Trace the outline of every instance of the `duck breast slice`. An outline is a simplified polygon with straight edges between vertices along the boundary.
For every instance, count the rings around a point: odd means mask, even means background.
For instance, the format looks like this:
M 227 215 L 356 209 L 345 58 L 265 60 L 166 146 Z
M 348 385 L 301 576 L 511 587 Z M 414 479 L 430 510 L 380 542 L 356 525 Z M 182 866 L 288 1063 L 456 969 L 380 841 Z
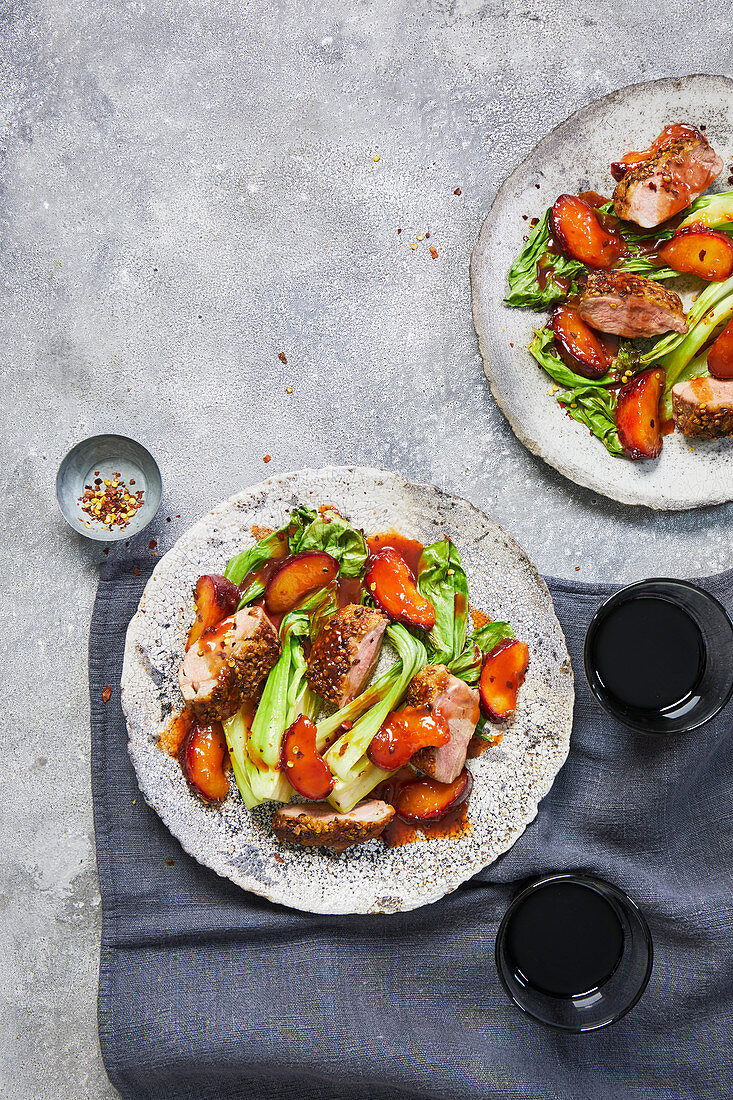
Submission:
M 615 189 L 613 199 L 615 214 L 622 219 L 631 221 L 643 228 L 653 228 L 683 210 L 706 190 L 722 171 L 723 161 L 704 138 L 700 135 L 679 139 L 649 158 L 642 161 L 625 174 Z
M 242 699 L 255 695 L 262 681 L 277 662 L 281 649 L 278 633 L 263 610 L 257 607 L 243 609 L 203 634 L 187 651 L 178 674 L 179 687 L 185 702 L 199 719 L 218 720 L 231 716 L 240 706 Z
M 581 319 L 597 330 L 630 338 L 648 337 L 672 331 L 686 333 L 688 328 L 681 300 L 678 295 L 649 278 L 620 271 L 593 271 L 588 276 L 586 286 L 581 296 L 578 309 Z
M 362 693 L 371 677 L 378 661 L 388 620 L 380 611 L 356 604 L 346 606 L 329 621 L 317 638 L 312 648 L 308 662 L 306 676 L 312 690 L 340 708 Z
M 274 814 L 272 820 L 273 830 L 279 839 L 300 846 L 324 846 L 341 852 L 349 847 L 378 837 L 395 813 L 393 807 L 378 799 L 369 799 L 359 803 L 348 813 L 339 813 L 326 802 L 294 803 L 280 807 Z
M 423 748 L 412 756 L 410 763 L 420 771 L 440 782 L 447 783 L 453 782 L 464 767 L 469 743 L 480 717 L 479 696 L 477 691 L 455 676 L 443 665 L 428 665 L 418 672 L 409 685 L 406 699 L 409 706 L 426 706 L 447 721 L 451 740 L 443 746 Z
M 712 378 L 696 378 L 675 385 L 672 390 L 673 416 L 678 428 L 686 435 L 714 439 L 733 435 L 733 380 L 720 380 Z

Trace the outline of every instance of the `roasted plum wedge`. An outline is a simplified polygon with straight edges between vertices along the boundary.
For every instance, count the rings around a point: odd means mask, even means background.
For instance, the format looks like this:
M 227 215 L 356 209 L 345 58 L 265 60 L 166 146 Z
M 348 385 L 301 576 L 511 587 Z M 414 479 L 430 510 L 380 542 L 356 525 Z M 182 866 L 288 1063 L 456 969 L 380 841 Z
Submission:
M 286 561 L 270 578 L 265 593 L 265 604 L 268 611 L 274 614 L 284 614 L 296 607 L 304 597 L 316 589 L 327 585 L 336 578 L 339 570 L 338 562 L 330 554 L 320 551 L 304 551 Z
M 194 605 L 196 617 L 187 637 L 186 649 L 190 648 L 204 633 L 235 612 L 240 599 L 240 589 L 223 575 L 209 574 L 199 577 L 195 589 L 195 600 Z
M 595 380 L 604 376 L 612 365 L 614 357 L 618 351 L 618 338 L 598 332 L 584 322 L 576 309 L 561 304 L 552 313 L 552 324 L 556 346 L 561 358 L 570 369 L 583 377 Z
M 689 274 L 697 276 L 708 281 L 721 281 L 730 277 L 733 272 L 733 242 L 727 234 L 716 230 L 697 227 L 693 225 L 678 232 L 665 244 L 658 251 L 659 259 L 672 269 L 682 274 Z
M 554 202 L 551 218 L 552 234 L 565 253 L 589 267 L 596 268 L 607 268 L 613 266 L 626 253 L 626 246 L 620 234 L 614 229 L 604 227 L 597 212 L 589 202 L 577 195 L 563 194 Z
M 469 797 L 473 784 L 473 775 L 466 767 L 452 783 L 443 783 L 428 777 L 417 779 L 401 787 L 395 799 L 394 805 L 397 816 L 409 823 L 430 822 L 440 820 Z
M 397 622 L 428 631 L 435 625 L 435 608 L 417 589 L 414 576 L 407 563 L 398 551 L 391 547 L 384 547 L 372 560 L 366 575 L 366 586 L 375 603 L 388 617 Z
M 512 717 L 516 710 L 518 691 L 524 681 L 529 664 L 529 650 L 525 642 L 514 639 L 504 639 L 485 657 L 479 682 L 479 694 L 481 711 L 485 718 L 495 722 L 503 722 Z
M 712 376 L 718 380 L 725 381 L 733 379 L 733 320 L 731 320 L 725 328 L 718 336 L 709 349 L 707 359 L 708 368 Z
M 388 771 L 397 769 L 407 764 L 413 755 L 420 750 L 429 747 L 437 748 L 447 744 L 451 736 L 447 719 L 427 706 L 406 706 L 401 710 L 391 712 L 371 742 L 367 751 L 367 756 L 376 766 Z
M 660 368 L 651 368 L 635 376 L 619 389 L 615 418 L 619 439 L 627 457 L 634 459 L 656 459 L 662 451 L 660 404 L 665 384 L 665 372 Z
M 227 752 L 225 736 L 221 723 L 216 721 L 207 725 L 200 723 L 193 724 L 180 746 L 179 759 L 183 773 L 191 789 L 206 803 L 221 803 L 229 794 L 229 782 L 223 768 Z
M 334 779 L 328 766 L 316 748 L 316 725 L 306 716 L 300 715 L 284 734 L 281 757 L 281 765 L 287 778 L 294 790 L 305 797 L 316 801 L 327 797 L 333 789 Z

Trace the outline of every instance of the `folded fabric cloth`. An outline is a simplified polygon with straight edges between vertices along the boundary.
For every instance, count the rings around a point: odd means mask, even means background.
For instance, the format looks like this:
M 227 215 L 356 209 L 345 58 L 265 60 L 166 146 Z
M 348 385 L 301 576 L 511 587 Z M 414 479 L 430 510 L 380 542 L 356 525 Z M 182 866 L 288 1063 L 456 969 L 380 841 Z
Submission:
M 294 1096 L 299 1100 L 386 1100 L 405 1098 L 541 1100 L 614 1098 L 648 1100 L 728 1100 L 733 1093 L 733 705 L 699 731 L 667 740 L 632 733 L 603 713 L 589 693 L 582 668 L 582 641 L 591 616 L 614 587 L 548 580 L 575 670 L 577 697 L 570 755 L 533 822 L 510 851 L 444 900 L 410 913 L 387 916 L 320 916 L 284 909 L 241 890 L 188 857 L 140 795 L 130 760 L 119 689 L 125 633 L 152 567 L 147 561 L 103 565 L 90 634 L 90 675 L 94 814 L 103 915 L 98 1009 L 101 1049 L 111 1082 L 129 1100 L 229 1100 Z M 498 923 L 521 883 L 543 872 L 580 869 L 607 879 L 628 892 L 644 909 L 655 941 L 652 981 L 638 1005 L 616 1025 L 584 1036 L 554 1032 L 530 1020 L 508 1001 L 495 971 L 493 952 Z M 699 582 L 733 612 L 733 571 Z

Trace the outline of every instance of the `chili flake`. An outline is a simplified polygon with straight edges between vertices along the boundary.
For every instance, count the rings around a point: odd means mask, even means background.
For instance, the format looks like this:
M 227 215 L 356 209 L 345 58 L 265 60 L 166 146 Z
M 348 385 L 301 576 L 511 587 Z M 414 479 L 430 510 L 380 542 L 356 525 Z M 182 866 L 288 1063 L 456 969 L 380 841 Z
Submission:
M 135 494 L 131 493 L 118 472 L 113 472 L 111 478 L 94 478 L 94 485 L 86 485 L 82 496 L 77 499 L 83 512 L 91 519 L 102 523 L 104 527 L 111 531 L 113 527 L 125 528 L 143 504 L 144 490 L 138 490 Z M 133 486 L 136 482 L 131 478 L 129 485 Z M 85 527 L 91 527 L 90 522 L 85 522 Z
M 102 694 L 102 698 L 105 703 L 107 703 L 111 696 L 111 690 L 112 692 L 111 686 L 107 685 L 103 689 Z
M 433 246 L 431 246 L 429 251 L 431 256 L 434 260 L 438 258 L 438 253 L 437 249 Z
M 266 454 L 263 458 L 263 462 L 268 464 L 271 460 L 271 456 L 270 454 Z
M 287 363 L 287 358 L 284 352 L 283 353 L 282 351 L 278 353 L 278 358 L 285 366 Z
M 459 196 L 462 194 L 461 188 L 457 186 L 454 190 L 454 195 Z

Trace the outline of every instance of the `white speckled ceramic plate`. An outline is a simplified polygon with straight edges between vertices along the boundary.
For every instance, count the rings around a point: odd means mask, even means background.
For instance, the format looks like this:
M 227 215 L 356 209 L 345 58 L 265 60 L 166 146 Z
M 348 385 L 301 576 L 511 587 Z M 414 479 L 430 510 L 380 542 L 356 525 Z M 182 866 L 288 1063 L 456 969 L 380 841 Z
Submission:
M 568 418 L 548 394 L 550 382 L 526 350 L 534 328 L 543 326 L 546 314 L 504 307 L 507 272 L 521 248 L 528 224 L 521 215 L 540 216 L 560 193 L 590 190 L 612 194 L 611 160 L 628 148 L 645 148 L 668 122 L 683 121 L 706 125 L 708 138 L 727 164 L 712 190 L 724 190 L 733 151 L 733 80 L 720 76 L 699 75 L 659 80 L 624 88 L 578 111 L 544 138 L 502 185 L 484 223 L 470 263 L 474 320 L 485 370 L 492 392 L 521 442 L 571 480 L 621 502 L 674 511 L 733 500 L 733 440 L 689 443 L 679 432 L 665 438 L 660 460 L 635 462 L 610 456 L 601 443 L 582 425 Z
M 130 753 L 143 795 L 189 854 L 224 877 L 277 903 L 312 912 L 357 913 L 406 911 L 439 899 L 509 849 L 533 817 L 568 754 L 574 696 L 572 671 L 563 635 L 544 581 L 516 542 L 469 503 L 428 485 L 409 483 L 396 474 L 372 469 L 328 468 L 320 471 L 304 470 L 272 478 L 224 502 L 190 529 L 156 566 L 128 630 L 122 678 L 122 701 L 128 724 Z M 503 742 L 469 764 L 476 778 L 469 806 L 470 831 L 459 838 L 430 839 L 389 850 L 378 839 L 338 856 L 324 849 L 298 849 L 280 843 L 270 830 L 272 803 L 248 812 L 235 788 L 220 809 L 207 807 L 189 791 L 177 762 L 158 749 L 157 738 L 171 709 L 181 707 L 176 678 L 192 613 L 192 588 L 201 572 L 223 572 L 229 556 L 252 542 L 250 525 L 279 526 L 295 504 L 315 505 L 331 503 L 369 534 L 393 528 L 427 543 L 449 534 L 458 546 L 468 574 L 471 601 L 498 619 L 510 619 L 517 635 L 529 643 L 531 662 L 514 720 L 507 726 Z

